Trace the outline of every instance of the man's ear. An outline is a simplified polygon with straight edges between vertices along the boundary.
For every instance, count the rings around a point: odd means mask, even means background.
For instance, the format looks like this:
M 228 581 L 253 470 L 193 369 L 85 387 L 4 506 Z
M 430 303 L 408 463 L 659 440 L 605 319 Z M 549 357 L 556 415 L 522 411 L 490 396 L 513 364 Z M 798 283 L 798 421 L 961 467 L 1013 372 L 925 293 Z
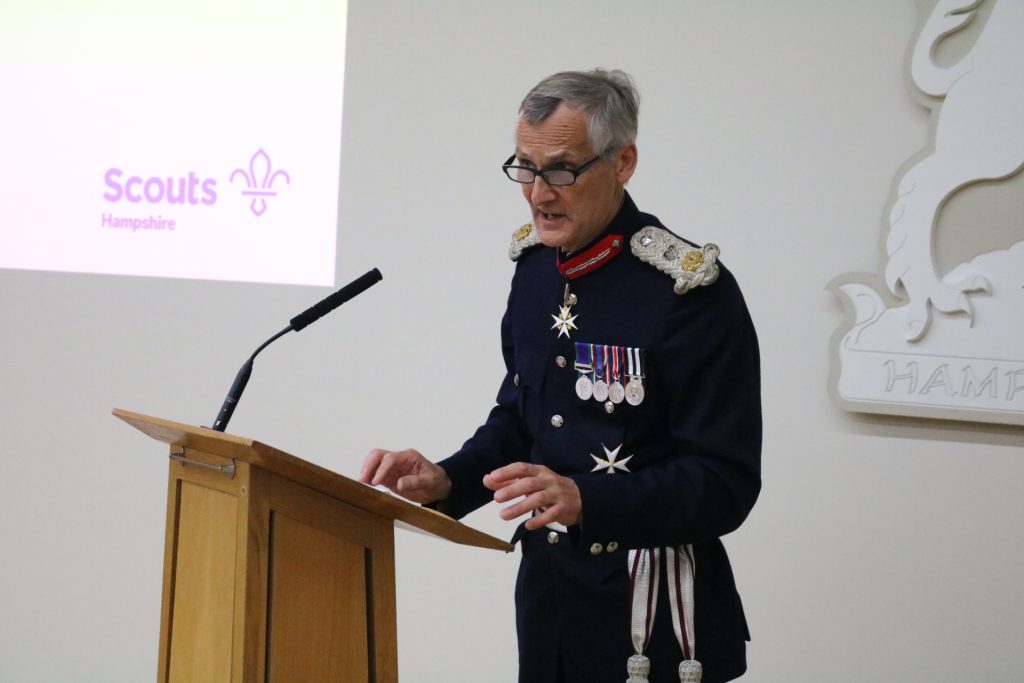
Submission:
M 630 179 L 636 168 L 638 157 L 637 147 L 635 143 L 630 143 L 619 150 L 613 160 L 613 164 L 618 182 L 623 185 Z

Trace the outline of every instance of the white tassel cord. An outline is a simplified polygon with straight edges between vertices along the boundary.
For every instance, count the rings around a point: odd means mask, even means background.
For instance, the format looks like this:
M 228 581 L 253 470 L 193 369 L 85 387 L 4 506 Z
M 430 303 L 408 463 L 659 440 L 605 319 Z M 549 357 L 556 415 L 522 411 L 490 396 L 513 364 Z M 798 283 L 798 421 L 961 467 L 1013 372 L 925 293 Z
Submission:
M 650 669 L 649 659 L 643 654 L 649 641 L 654 620 L 659 581 L 659 563 L 660 551 L 656 549 L 631 549 L 629 553 L 629 559 L 631 586 L 631 636 L 635 652 L 627 662 L 627 672 L 629 677 L 625 683 L 648 683 L 648 676 Z
M 684 661 L 680 664 L 679 673 L 681 683 L 699 683 L 702 675 L 701 665 L 695 658 L 694 601 L 694 583 L 695 569 L 692 546 L 683 546 L 666 548 L 669 593 L 673 627 L 676 637 L 684 656 Z

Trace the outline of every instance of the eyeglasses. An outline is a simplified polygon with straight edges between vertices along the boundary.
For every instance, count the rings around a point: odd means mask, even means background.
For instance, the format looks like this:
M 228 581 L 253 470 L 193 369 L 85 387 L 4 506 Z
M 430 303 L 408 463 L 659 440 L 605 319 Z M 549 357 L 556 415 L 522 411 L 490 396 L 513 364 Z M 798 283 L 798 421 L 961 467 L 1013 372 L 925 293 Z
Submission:
M 553 169 L 539 169 L 525 166 L 511 165 L 516 158 L 515 153 L 506 160 L 502 166 L 504 172 L 510 180 L 523 184 L 532 184 L 539 174 L 549 186 L 566 186 L 573 185 L 576 181 L 577 177 L 583 173 L 599 160 L 604 155 L 598 155 L 589 161 L 574 169 L 565 168 Z

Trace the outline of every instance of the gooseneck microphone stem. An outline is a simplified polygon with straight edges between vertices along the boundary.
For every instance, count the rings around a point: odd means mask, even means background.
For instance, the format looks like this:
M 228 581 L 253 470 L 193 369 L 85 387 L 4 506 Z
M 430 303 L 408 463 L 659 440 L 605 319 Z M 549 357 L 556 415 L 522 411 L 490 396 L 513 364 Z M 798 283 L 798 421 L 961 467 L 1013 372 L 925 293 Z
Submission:
M 285 334 L 293 330 L 292 324 L 288 326 L 266 341 L 252 354 L 239 370 L 224 401 L 212 428 L 217 431 L 224 431 L 246 386 L 251 374 L 255 357 L 270 344 Z
M 255 357 L 265 348 L 282 336 L 292 331 L 300 331 L 320 318 L 329 313 L 382 279 L 380 271 L 374 268 L 339 290 L 325 298 L 291 320 L 289 325 L 259 346 L 239 370 L 225 399 L 211 429 L 224 432 L 250 377 Z

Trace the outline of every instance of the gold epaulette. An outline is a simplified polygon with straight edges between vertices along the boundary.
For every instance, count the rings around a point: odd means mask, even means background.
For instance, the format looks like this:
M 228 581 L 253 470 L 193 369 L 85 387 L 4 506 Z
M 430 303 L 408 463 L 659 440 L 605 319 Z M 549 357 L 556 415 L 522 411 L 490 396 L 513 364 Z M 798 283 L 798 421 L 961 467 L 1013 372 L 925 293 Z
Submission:
M 681 295 L 698 286 L 710 285 L 717 279 L 719 272 L 717 261 L 720 250 L 716 245 L 709 243 L 700 248 L 692 247 L 683 240 L 663 229 L 652 226 L 648 226 L 643 228 L 631 238 L 631 250 L 636 257 L 674 278 L 674 291 Z
M 513 233 L 513 239 L 509 249 L 509 258 L 513 261 L 518 260 L 522 253 L 529 248 L 539 245 L 541 242 L 532 223 L 529 223 L 522 226 Z

